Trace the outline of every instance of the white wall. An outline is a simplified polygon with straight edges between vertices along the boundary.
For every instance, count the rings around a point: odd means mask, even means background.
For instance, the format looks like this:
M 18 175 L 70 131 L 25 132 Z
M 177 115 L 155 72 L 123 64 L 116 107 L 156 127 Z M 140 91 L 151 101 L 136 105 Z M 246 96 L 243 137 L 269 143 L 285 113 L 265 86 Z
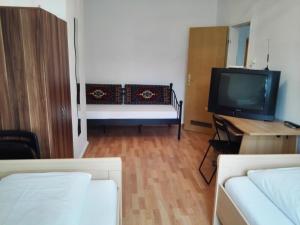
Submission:
M 238 27 L 232 26 L 230 27 L 229 28 L 229 42 L 228 46 L 227 61 L 227 67 L 237 66 L 236 63 L 237 54 L 238 50 L 239 38 L 239 31 Z
M 244 66 L 245 57 L 245 53 L 247 40 L 249 37 L 250 26 L 242 26 L 238 28 L 239 32 L 238 45 L 238 49 L 236 59 L 236 65 L 240 66 Z
M 179 98 L 183 100 L 184 96 L 185 77 L 187 68 L 187 59 L 188 37 L 189 27 L 216 25 L 217 0 L 125 0 L 85 0 L 85 31 L 86 37 L 85 41 L 86 51 L 86 81 L 89 83 L 114 83 L 165 84 L 174 83 L 174 87 Z
M 233 25 L 251 21 L 251 27 L 249 49 L 248 65 L 255 61 L 254 68 L 261 69 L 266 68 L 267 43 L 267 39 L 270 39 L 270 69 L 282 71 L 281 81 L 277 109 L 277 118 L 285 120 L 290 120 L 300 124 L 300 103 L 299 99 L 300 95 L 300 56 L 299 52 L 300 46 L 300 28 L 299 24 L 300 18 L 300 1 L 298 0 L 245 0 L 219 0 L 218 21 L 219 25 Z
M 83 87 L 85 87 L 84 63 L 83 50 L 83 17 L 83 9 L 82 0 L 0 0 L 0 6 L 12 6 L 35 7 L 40 7 L 52 13 L 58 17 L 67 21 L 68 31 L 69 58 L 70 73 L 71 97 L 72 116 L 73 136 L 74 156 L 77 158 L 82 156 L 88 143 L 87 141 L 86 120 L 84 115 L 82 123 L 82 133 L 78 138 L 77 123 L 77 105 L 76 96 L 75 65 L 74 45 L 73 44 L 74 40 L 73 29 L 73 20 L 75 16 L 79 18 L 79 40 L 81 44 L 79 45 L 80 61 L 79 70 L 80 82 Z M 85 98 L 82 92 L 81 95 L 81 107 L 85 110 Z

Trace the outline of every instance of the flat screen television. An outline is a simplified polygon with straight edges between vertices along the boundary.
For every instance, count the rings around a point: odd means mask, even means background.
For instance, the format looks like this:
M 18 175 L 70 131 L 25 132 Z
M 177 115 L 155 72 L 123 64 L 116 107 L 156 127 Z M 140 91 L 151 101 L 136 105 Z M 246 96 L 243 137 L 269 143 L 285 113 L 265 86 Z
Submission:
M 255 70 L 231 68 L 227 69 L 223 68 L 213 68 L 212 72 L 209 99 L 208 111 L 219 114 L 252 119 L 270 121 L 274 120 L 275 116 L 276 104 L 281 72 L 277 71 L 261 70 Z

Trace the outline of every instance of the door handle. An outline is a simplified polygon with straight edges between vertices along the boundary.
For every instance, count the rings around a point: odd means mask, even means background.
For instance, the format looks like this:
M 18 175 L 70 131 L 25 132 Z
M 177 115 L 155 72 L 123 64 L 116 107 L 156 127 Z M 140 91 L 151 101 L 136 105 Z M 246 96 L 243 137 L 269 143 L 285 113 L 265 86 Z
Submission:
M 63 105 L 61 108 L 62 116 L 65 117 L 65 107 Z
M 189 72 L 187 79 L 187 86 L 190 86 L 191 84 L 191 74 Z

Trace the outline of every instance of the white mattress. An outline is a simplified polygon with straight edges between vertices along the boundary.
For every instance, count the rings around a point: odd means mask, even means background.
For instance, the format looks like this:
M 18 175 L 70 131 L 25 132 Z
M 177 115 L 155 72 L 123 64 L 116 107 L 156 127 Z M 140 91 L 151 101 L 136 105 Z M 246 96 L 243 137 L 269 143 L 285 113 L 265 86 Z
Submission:
M 90 104 L 86 106 L 86 118 L 89 119 L 177 119 L 177 112 L 172 105 L 98 105 Z M 79 109 L 79 118 L 81 118 L 81 114 Z
M 84 206 L 83 213 L 81 218 L 80 225 L 117 225 L 117 186 L 115 182 L 111 180 L 92 180 L 89 186 L 88 191 L 87 197 Z
M 33 173 L 15 174 L 2 178 L 0 182 L 0 225 L 77 225 L 82 211 L 82 208 L 91 179 L 91 175 L 86 173 L 73 172 L 71 173 L 55 173 Z
M 227 192 L 232 199 L 239 208 L 245 217 L 251 225 L 294 225 L 294 223 L 290 221 L 288 217 L 268 199 L 264 193 L 259 190 L 251 180 L 247 177 L 236 177 L 228 180 L 225 184 L 225 188 Z
M 262 170 L 256 170 L 248 171 L 248 176 L 251 181 L 279 208 L 288 216 L 290 220 L 294 222 L 295 224 L 300 225 L 300 168 L 282 168 Z

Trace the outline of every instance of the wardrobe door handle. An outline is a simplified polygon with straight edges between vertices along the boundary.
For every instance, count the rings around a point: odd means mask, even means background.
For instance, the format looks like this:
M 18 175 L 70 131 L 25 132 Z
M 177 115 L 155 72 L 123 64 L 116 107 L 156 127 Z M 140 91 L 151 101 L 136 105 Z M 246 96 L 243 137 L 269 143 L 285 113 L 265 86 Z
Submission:
M 64 106 L 62 106 L 61 109 L 62 116 L 65 117 L 65 113 L 66 111 Z

